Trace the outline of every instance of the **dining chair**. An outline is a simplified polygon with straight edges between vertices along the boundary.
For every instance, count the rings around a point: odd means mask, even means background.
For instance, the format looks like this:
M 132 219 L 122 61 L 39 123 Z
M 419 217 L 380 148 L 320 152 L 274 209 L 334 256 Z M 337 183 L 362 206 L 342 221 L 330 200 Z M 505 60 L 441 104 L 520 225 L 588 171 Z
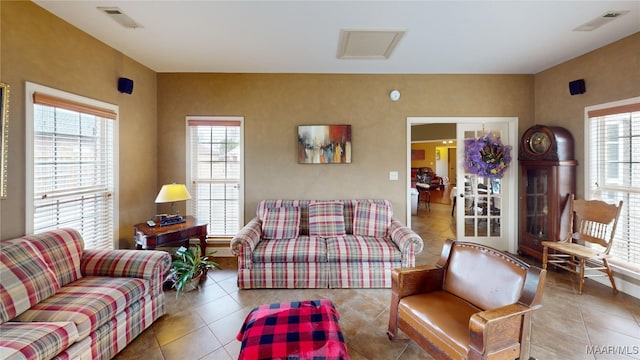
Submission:
M 583 293 L 585 277 L 608 276 L 615 294 L 617 290 L 610 265 L 608 260 L 623 202 L 622 200 L 616 205 L 597 200 L 575 200 L 575 194 L 571 194 L 569 199 L 570 213 L 569 224 L 570 230 L 566 238 L 560 241 L 543 241 L 543 270 L 550 264 L 580 276 L 579 293 Z

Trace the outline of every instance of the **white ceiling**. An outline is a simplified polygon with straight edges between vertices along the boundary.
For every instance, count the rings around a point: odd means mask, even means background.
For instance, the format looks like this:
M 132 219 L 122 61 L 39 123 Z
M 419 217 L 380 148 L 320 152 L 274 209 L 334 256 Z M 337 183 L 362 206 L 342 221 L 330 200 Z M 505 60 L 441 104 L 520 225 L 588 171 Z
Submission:
M 34 0 L 38 5 L 157 72 L 297 73 L 439 74 L 485 73 L 533 74 L 640 31 L 640 1 L 332 1 L 127 1 L 93 0 L 71 1 Z M 342 29 L 406 30 L 390 57 L 386 59 L 337 59 L 338 45 Z M 116 6 L 142 26 L 136 29 L 126 29 L 98 10 L 97 6 Z M 625 10 L 630 12 L 591 32 L 579 32 L 574 29 L 608 12 Z

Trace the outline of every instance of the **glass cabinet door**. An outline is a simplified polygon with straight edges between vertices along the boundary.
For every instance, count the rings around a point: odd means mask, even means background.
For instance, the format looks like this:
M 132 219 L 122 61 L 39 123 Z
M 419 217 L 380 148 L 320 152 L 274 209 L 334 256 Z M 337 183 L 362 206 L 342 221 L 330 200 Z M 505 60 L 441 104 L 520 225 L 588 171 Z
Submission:
M 542 239 L 546 239 L 549 233 L 548 215 L 548 169 L 526 169 L 526 202 L 526 226 L 525 231 L 532 236 Z

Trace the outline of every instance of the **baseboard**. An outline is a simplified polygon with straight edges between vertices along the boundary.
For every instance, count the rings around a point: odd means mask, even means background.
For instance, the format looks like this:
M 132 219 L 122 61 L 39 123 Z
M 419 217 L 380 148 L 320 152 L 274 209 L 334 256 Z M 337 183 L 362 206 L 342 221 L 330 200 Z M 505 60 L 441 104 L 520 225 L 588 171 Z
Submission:
M 623 274 L 616 274 L 617 271 L 622 271 L 619 269 L 614 269 L 614 278 L 618 291 L 625 293 L 633 297 L 640 299 L 640 282 L 639 280 Z M 594 277 L 589 279 L 600 283 L 611 288 L 611 284 L 607 276 L 602 277 Z
M 207 253 L 215 251 L 215 257 L 236 257 L 231 253 L 230 244 L 231 238 L 207 238 Z M 196 245 L 200 243 L 198 239 L 190 239 L 190 244 Z
M 233 257 L 235 256 L 231 253 L 231 249 L 228 247 L 216 247 L 208 246 L 207 249 L 208 252 L 212 252 L 215 251 L 214 257 Z

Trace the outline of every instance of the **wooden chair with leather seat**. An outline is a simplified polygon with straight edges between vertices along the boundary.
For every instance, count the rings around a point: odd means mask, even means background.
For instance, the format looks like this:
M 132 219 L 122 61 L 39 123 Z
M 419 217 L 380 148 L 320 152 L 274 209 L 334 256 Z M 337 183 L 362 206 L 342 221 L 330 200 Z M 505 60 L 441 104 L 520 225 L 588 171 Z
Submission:
M 617 290 L 608 260 L 623 202 L 619 201 L 618 205 L 608 203 L 598 200 L 575 200 L 575 194 L 571 194 L 568 204 L 570 213 L 570 231 L 565 239 L 557 242 L 549 241 L 543 241 L 543 268 L 546 269 L 549 264 L 579 275 L 579 294 L 583 293 L 585 277 L 608 276 L 615 294 Z
M 542 306 L 541 301 L 547 271 L 528 264 L 514 256 L 481 244 L 446 239 L 439 261 L 433 266 L 394 269 L 392 273 L 392 292 L 389 323 L 387 335 L 393 341 L 397 341 L 398 328 L 436 359 L 528 359 L 531 321 L 531 313 Z

